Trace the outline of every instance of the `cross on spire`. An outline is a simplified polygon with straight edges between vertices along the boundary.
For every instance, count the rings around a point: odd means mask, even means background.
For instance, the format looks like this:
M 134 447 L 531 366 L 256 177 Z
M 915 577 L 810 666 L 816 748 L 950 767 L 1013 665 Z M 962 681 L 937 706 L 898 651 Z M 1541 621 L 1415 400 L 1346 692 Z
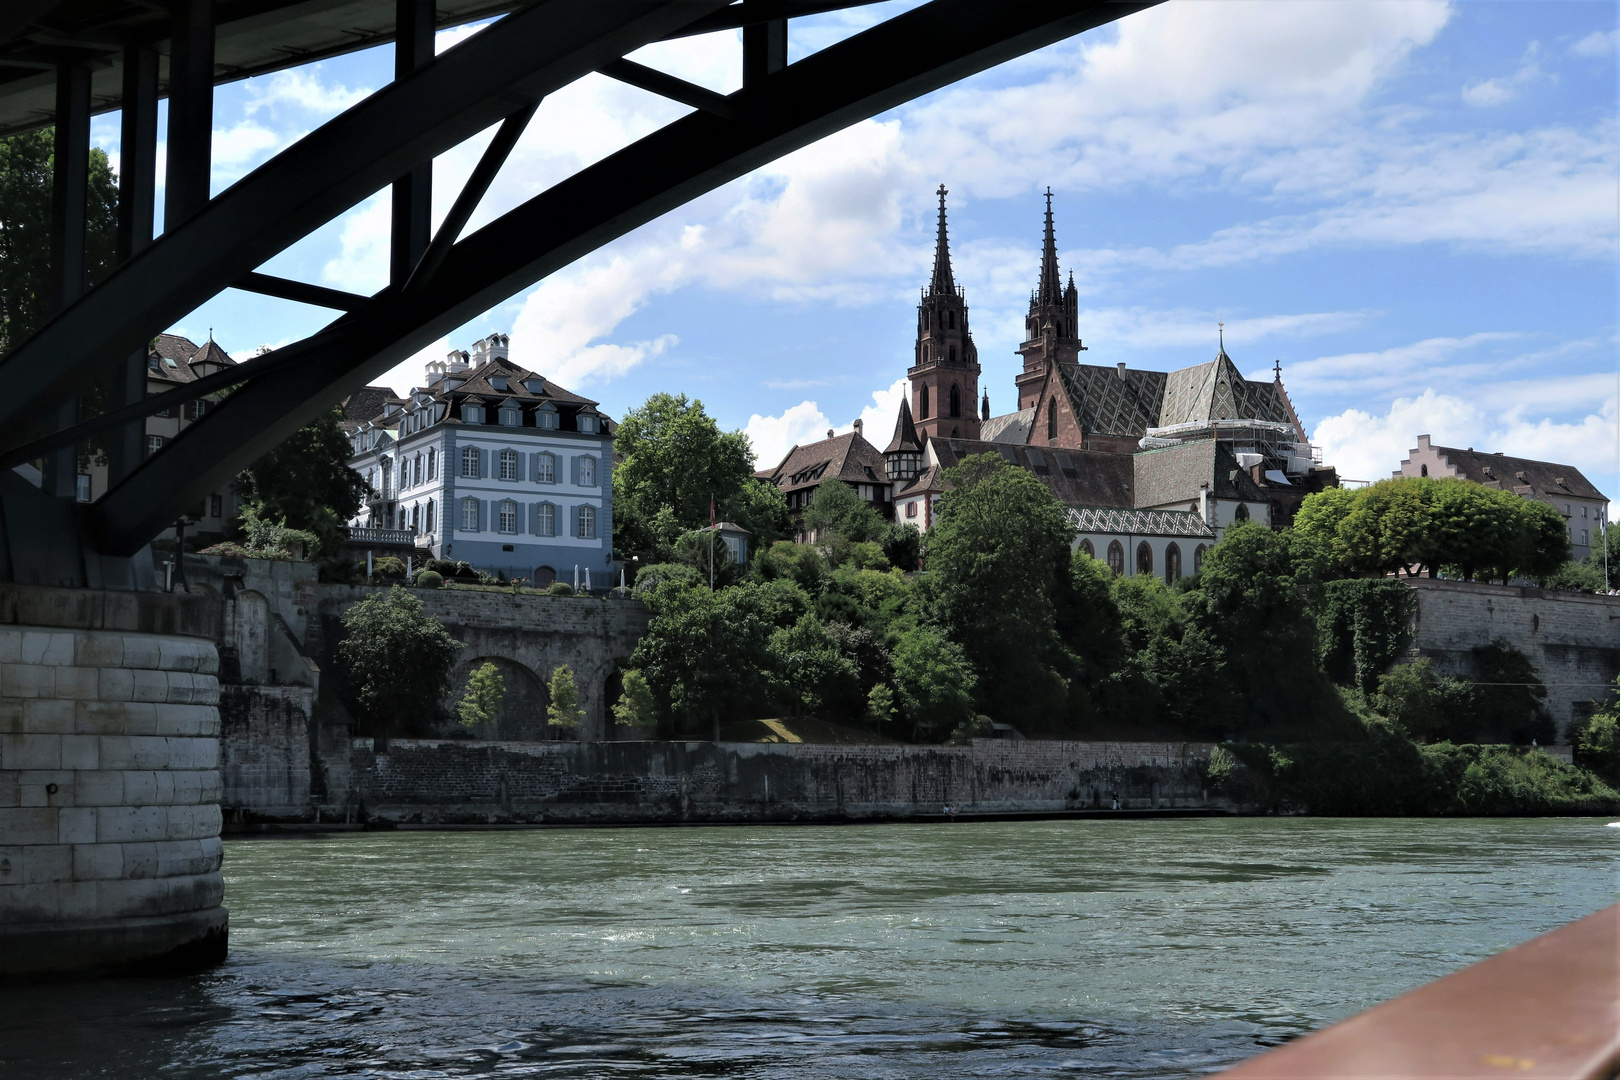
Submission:
M 1274 373 L 1275 381 L 1279 383 L 1281 382 L 1281 367 L 1280 358 L 1274 360 Z
M 947 190 L 942 183 L 937 190 L 939 201 L 936 247 L 933 275 L 929 290 L 934 293 L 954 293 L 955 289 L 949 253 L 945 202 Z

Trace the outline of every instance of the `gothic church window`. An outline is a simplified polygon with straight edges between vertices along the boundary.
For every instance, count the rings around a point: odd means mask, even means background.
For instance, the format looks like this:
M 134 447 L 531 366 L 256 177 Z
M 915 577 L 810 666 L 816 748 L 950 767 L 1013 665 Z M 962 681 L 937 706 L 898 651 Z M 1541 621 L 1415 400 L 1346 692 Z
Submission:
M 1095 558 L 1095 551 L 1094 547 L 1089 539 L 1083 539 L 1080 543 L 1079 548 L 1087 557 Z
M 924 385 L 921 389 L 920 398 L 919 417 L 927 420 L 930 416 L 930 393 L 928 385 Z
M 1047 437 L 1050 439 L 1057 439 L 1057 404 L 1055 399 L 1049 399 L 1048 417 L 1047 420 Z
M 1195 574 L 1200 573 L 1207 548 L 1206 545 L 1200 544 L 1195 548 L 1193 561 Z
M 1165 578 L 1166 584 L 1173 584 L 1182 577 L 1181 558 L 1181 553 L 1177 543 L 1171 542 L 1166 549 Z
M 957 385 L 953 384 L 950 389 L 949 398 L 949 407 L 950 411 L 949 415 L 953 418 L 961 416 L 960 403 L 960 392 Z M 954 361 L 954 346 L 952 350 Z
M 1138 546 L 1136 554 L 1136 571 L 1138 575 L 1149 576 L 1153 573 L 1153 555 L 1151 547 L 1146 541 L 1142 541 Z
M 1107 563 L 1112 573 L 1117 577 L 1124 575 L 1125 563 L 1125 556 L 1122 544 L 1118 540 L 1110 542 L 1107 552 Z
M 950 329 L 954 330 L 956 327 L 955 313 L 953 311 L 948 313 L 948 325 Z
M 953 364 L 957 361 L 957 349 L 954 344 L 949 347 L 949 362 Z
M 1245 522 L 1250 520 L 1250 514 L 1246 504 L 1240 503 L 1237 508 L 1234 514 L 1234 522 Z

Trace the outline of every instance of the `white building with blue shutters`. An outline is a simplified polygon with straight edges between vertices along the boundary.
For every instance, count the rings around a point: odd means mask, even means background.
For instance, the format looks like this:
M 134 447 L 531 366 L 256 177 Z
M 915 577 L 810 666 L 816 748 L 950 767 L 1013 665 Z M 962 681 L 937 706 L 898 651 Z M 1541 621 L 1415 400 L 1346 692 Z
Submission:
M 421 555 L 471 563 L 479 569 L 541 584 L 589 578 L 598 590 L 617 581 L 612 556 L 612 452 L 614 425 L 592 402 L 508 360 L 506 335 L 494 334 L 478 342 L 471 352 L 457 351 L 427 366 L 427 384 L 402 399 L 387 397 L 378 416 L 350 424 L 355 452 L 349 463 L 372 488 L 366 507 L 352 525 L 414 532 Z

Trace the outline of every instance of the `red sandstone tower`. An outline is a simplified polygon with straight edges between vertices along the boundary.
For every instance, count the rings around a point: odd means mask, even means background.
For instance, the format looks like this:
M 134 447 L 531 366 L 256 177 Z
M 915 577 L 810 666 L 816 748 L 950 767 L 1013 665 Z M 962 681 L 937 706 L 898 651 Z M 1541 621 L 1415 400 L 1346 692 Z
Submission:
M 1060 363 L 1078 364 L 1078 352 L 1085 350 L 1077 331 L 1077 290 L 1071 275 L 1067 288 L 1062 287 L 1056 251 L 1050 188 L 1045 192 L 1046 204 L 1042 259 L 1038 290 L 1032 294 L 1026 322 L 1026 339 L 1018 350 L 1024 361 L 1024 369 L 1015 379 L 1018 395 L 1018 410 L 1033 407 L 1041 398 L 1042 388 Z
M 954 284 L 948 247 L 945 204 L 946 188 L 941 184 L 935 264 L 930 284 L 923 290 L 918 312 L 918 333 L 914 366 L 909 369 L 912 408 L 917 436 L 924 442 L 931 436 L 968 439 L 979 439 L 981 421 L 976 408 L 980 367 L 968 324 L 968 309 L 961 289 Z

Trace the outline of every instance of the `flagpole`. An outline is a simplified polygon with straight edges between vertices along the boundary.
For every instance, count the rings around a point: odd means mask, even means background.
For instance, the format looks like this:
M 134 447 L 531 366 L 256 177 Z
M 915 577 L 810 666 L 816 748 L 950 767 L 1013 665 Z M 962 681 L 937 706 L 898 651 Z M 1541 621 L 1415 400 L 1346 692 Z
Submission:
M 710 537 L 710 583 L 711 594 L 714 590 L 714 538 L 716 530 L 714 497 L 711 492 L 711 503 L 710 510 L 711 516 Z

